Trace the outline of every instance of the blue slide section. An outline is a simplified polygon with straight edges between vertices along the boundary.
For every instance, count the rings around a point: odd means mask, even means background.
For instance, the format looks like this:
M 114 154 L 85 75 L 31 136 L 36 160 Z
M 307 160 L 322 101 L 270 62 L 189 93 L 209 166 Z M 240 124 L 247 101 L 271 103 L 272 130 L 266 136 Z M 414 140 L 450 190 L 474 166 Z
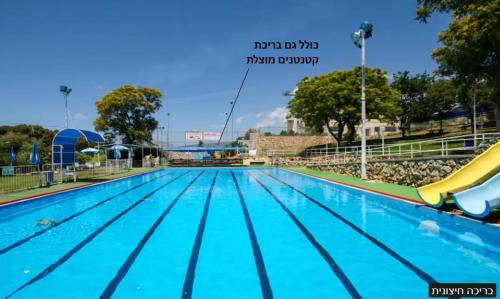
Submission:
M 483 184 L 452 195 L 459 208 L 469 215 L 479 218 L 486 217 L 490 212 L 490 210 L 500 205 L 500 173 L 498 173 Z

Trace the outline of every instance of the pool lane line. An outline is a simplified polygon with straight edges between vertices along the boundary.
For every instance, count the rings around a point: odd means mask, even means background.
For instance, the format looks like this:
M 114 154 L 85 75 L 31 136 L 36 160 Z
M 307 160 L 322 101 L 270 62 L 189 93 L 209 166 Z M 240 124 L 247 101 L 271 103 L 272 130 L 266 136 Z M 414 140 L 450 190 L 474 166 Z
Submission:
M 324 210 L 332 216 L 339 220 L 370 241 L 406 267 L 413 272 L 420 278 L 428 283 L 438 283 L 433 277 L 400 255 L 395 251 L 390 248 L 382 242 L 372 236 L 362 229 L 339 214 L 317 200 L 300 190 L 286 182 L 268 173 L 264 172 L 263 173 L 281 183 L 285 185 L 294 191 L 300 194 Z
M 352 298 L 357 298 L 361 299 L 361 296 L 344 272 L 325 248 L 317 241 L 313 235 L 305 226 L 286 206 L 276 195 L 253 174 L 249 172 L 249 176 L 253 177 L 258 184 L 273 198 L 286 213 L 293 221 L 310 242 L 317 250 L 330 267 L 331 269 L 337 276 L 348 292 Z
M 170 180 L 169 181 L 146 195 L 112 218 L 88 236 L 82 241 L 70 250 L 64 255 L 60 258 L 54 263 L 50 265 L 30 280 L 9 294 L 4 298 L 9 298 L 21 290 L 30 285 L 42 279 L 51 273 L 68 260 L 75 254 L 94 239 L 108 227 L 116 221 L 136 207 L 140 204 L 144 202 L 155 193 L 186 174 L 190 172 L 188 171 Z M 197 177 L 199 177 L 200 173 Z
M 192 291 L 194 283 L 196 267 L 197 265 L 199 254 L 206 225 L 207 218 L 213 190 L 214 188 L 219 171 L 217 170 L 212 181 L 209 192 L 207 196 L 203 210 L 202 216 L 201 216 L 192 250 L 191 255 L 186 274 L 184 282 L 182 294 L 181 299 L 190 299 L 192 296 Z
M 230 171 L 239 196 L 239 201 L 241 205 L 243 212 L 253 252 L 254 258 L 256 265 L 261 287 L 262 294 L 264 299 L 273 299 L 273 294 L 264 262 L 263 257 L 256 235 L 246 203 L 235 175 L 233 171 Z
M 13 249 L 22 245 L 41 235 L 54 228 L 77 217 L 114 199 L 136 189 L 140 187 L 150 183 L 156 180 L 165 177 L 171 174 L 166 174 L 161 176 L 155 177 L 148 181 L 137 185 L 133 187 L 123 191 L 115 195 L 105 199 L 93 205 L 82 210 L 63 219 L 64 220 L 54 222 L 53 224 L 41 230 L 35 232 L 19 240 L 4 248 L 0 249 L 0 255 L 2 255 Z
M 194 183 L 206 170 L 203 170 L 191 181 L 189 183 L 174 199 L 163 212 L 156 220 L 136 246 L 122 265 L 112 280 L 108 284 L 105 289 L 102 293 L 99 298 L 110 298 L 137 258 L 148 241 L 167 215 L 168 215 L 174 206 L 185 193 Z

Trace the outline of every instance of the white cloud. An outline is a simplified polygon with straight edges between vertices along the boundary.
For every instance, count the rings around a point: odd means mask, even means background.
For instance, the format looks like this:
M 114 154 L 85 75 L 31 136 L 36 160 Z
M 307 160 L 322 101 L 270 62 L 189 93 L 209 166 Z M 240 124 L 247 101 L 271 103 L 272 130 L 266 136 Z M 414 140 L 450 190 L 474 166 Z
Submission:
M 86 120 L 89 118 L 84 114 L 80 113 L 76 113 L 74 116 L 76 120 Z
M 104 86 L 100 84 L 99 83 L 96 87 L 96 89 L 100 91 L 104 90 Z
M 236 118 L 235 121 L 237 124 L 241 124 L 243 122 L 244 118 L 243 116 Z
M 263 127 L 282 127 L 284 124 L 285 119 L 287 114 L 288 114 L 288 110 L 286 107 L 282 106 L 274 109 L 273 111 L 267 112 L 258 113 L 256 116 L 261 119 L 260 120 L 256 125 L 258 128 Z

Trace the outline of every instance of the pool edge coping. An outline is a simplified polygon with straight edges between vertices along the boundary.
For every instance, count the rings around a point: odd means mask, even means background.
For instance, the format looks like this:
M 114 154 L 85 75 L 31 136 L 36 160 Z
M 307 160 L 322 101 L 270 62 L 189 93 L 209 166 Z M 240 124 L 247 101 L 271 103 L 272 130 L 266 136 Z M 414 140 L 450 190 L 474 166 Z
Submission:
M 430 207 L 423 203 L 406 197 L 388 193 L 381 191 L 371 189 L 339 181 L 332 179 L 304 173 L 299 171 L 294 170 L 285 168 L 277 167 L 282 170 L 287 171 L 301 175 L 308 176 L 320 180 L 345 186 L 350 188 L 359 190 L 384 196 L 403 203 L 410 204 L 416 206 L 425 208 L 428 210 L 438 214 L 442 214 L 443 213 L 449 217 L 457 217 L 460 219 L 481 225 L 485 225 L 496 229 L 500 229 L 500 224 L 487 222 L 482 220 L 471 218 L 461 215 L 455 214 L 445 211 L 438 210 Z
M 0 202 L 0 208 L 3 207 L 12 205 L 33 200 L 39 199 L 43 197 L 46 197 L 63 193 L 77 190 L 90 187 L 108 183 L 132 177 L 154 172 L 161 170 L 162 169 L 155 169 L 139 173 L 127 175 L 115 178 L 100 182 L 92 182 L 79 186 L 69 187 L 65 189 L 52 191 L 45 193 L 17 198 L 3 202 Z

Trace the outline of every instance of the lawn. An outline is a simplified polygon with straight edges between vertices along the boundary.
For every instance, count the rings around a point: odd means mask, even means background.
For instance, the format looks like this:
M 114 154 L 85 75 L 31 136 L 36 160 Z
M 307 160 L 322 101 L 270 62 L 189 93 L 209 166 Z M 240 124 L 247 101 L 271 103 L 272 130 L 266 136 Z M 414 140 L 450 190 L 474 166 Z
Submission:
M 98 177 L 89 177 L 88 174 L 83 173 L 83 177 L 79 177 L 76 182 L 67 182 L 60 184 L 53 185 L 49 187 L 35 188 L 4 194 L 0 194 L 0 203 L 5 202 L 16 200 L 22 198 L 42 195 L 45 194 L 88 185 L 99 182 L 104 182 L 109 180 L 132 175 L 137 174 L 144 173 L 156 170 L 159 168 L 135 168 L 126 171 L 109 175 L 105 175 Z M 36 181 L 38 178 L 38 176 L 31 176 L 30 180 Z M 16 177 L 18 179 L 26 179 L 22 178 Z M 2 181 L 0 179 L 0 184 Z

